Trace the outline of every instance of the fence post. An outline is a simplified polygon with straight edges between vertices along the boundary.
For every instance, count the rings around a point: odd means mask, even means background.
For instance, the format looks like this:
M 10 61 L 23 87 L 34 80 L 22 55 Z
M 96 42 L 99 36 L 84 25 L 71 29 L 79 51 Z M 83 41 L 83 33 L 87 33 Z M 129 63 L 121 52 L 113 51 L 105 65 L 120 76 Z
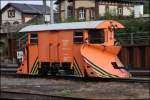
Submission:
M 134 34 L 133 36 L 134 33 L 130 33 L 131 35 L 130 34 L 131 38 L 130 43 L 132 46 L 134 43 L 134 36 L 133 38 Z

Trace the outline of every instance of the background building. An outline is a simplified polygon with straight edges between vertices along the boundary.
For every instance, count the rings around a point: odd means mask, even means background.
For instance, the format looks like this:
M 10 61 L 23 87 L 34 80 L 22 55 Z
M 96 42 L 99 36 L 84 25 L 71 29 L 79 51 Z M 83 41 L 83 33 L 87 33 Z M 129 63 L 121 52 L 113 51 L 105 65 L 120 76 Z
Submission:
M 33 19 L 38 17 L 39 18 L 43 18 L 43 17 L 44 11 L 45 13 L 44 6 L 42 5 L 38 5 L 26 4 L 12 3 L 8 3 L 2 10 L 2 24 L 23 24 Z M 46 21 L 49 22 L 50 22 L 50 9 L 47 5 L 46 7 Z
M 80 20 L 92 20 L 100 18 L 109 14 L 112 16 L 126 17 L 133 16 L 134 13 L 136 18 L 137 17 L 143 16 L 143 2 L 139 0 L 58 0 L 54 3 L 58 5 L 59 15 L 60 20 L 63 21 L 69 17 L 75 17 L 75 19 Z

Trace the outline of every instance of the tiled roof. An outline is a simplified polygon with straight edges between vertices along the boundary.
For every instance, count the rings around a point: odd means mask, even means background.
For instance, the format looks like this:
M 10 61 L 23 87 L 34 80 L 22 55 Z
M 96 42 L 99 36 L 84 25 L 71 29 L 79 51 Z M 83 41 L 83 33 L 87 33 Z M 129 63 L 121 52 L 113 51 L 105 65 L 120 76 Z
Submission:
M 39 14 L 43 14 L 45 12 L 44 7 L 43 5 L 39 5 L 27 4 L 13 3 L 9 3 L 1 10 L 5 9 L 5 7 L 10 6 L 11 6 L 17 9 L 21 12 L 26 13 Z M 50 12 L 50 7 L 46 6 L 46 11 L 48 15 Z

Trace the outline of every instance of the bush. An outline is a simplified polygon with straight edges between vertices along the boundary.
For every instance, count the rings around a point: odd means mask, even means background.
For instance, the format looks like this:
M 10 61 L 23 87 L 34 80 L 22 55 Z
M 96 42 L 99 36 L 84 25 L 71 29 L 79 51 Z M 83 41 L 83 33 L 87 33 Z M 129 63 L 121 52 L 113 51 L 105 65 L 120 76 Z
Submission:
M 78 21 L 75 17 L 71 16 L 72 17 L 68 17 L 65 21 L 62 22 L 77 22 Z
M 143 19 L 145 18 L 140 18 L 136 19 L 132 19 L 122 20 L 117 20 L 125 26 L 128 33 L 132 33 L 135 32 L 133 33 L 140 32 L 149 32 L 150 31 L 149 28 L 149 20 L 150 22 L 149 18 Z
M 128 32 L 129 33 L 144 32 L 149 32 L 149 28 L 150 24 L 149 26 L 150 20 L 150 18 L 135 18 L 134 19 L 133 14 L 131 16 L 125 17 L 116 16 L 115 12 L 117 11 L 107 11 L 103 17 L 100 17 L 96 20 L 116 20 L 123 24 L 126 28 L 127 29 L 123 31 L 119 30 L 119 32 L 124 33 Z

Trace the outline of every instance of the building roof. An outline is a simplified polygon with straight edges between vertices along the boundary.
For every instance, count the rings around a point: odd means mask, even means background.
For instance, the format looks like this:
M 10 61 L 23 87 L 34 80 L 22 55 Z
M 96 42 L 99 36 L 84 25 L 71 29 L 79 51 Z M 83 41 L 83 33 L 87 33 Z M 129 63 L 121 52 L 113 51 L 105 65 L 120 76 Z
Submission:
M 96 0 L 94 1 L 103 2 L 112 2 L 125 3 L 132 3 L 139 4 L 144 3 L 150 0 Z M 54 3 L 57 4 L 58 4 L 62 1 L 65 1 L 63 0 L 58 0 Z M 69 0 L 72 1 L 74 0 Z
M 3 11 L 9 7 L 11 6 L 18 10 L 19 11 L 23 13 L 27 13 L 36 14 L 43 14 L 45 12 L 44 7 L 43 5 L 39 5 L 27 4 L 13 3 L 9 3 L 1 10 Z M 46 11 L 48 15 L 50 12 L 50 7 L 46 6 Z
M 67 30 L 82 29 L 96 29 L 109 28 L 107 27 L 111 24 L 109 23 L 115 23 L 113 24 L 118 25 L 118 28 L 124 28 L 124 26 L 117 22 L 112 20 L 103 20 L 99 21 L 95 21 L 79 22 L 66 23 L 52 24 L 47 24 L 37 25 L 33 25 L 27 26 L 20 30 L 19 32 L 28 32 L 43 31 L 49 31 L 56 30 L 54 31 L 61 30 Z M 104 26 L 101 25 L 103 24 Z

